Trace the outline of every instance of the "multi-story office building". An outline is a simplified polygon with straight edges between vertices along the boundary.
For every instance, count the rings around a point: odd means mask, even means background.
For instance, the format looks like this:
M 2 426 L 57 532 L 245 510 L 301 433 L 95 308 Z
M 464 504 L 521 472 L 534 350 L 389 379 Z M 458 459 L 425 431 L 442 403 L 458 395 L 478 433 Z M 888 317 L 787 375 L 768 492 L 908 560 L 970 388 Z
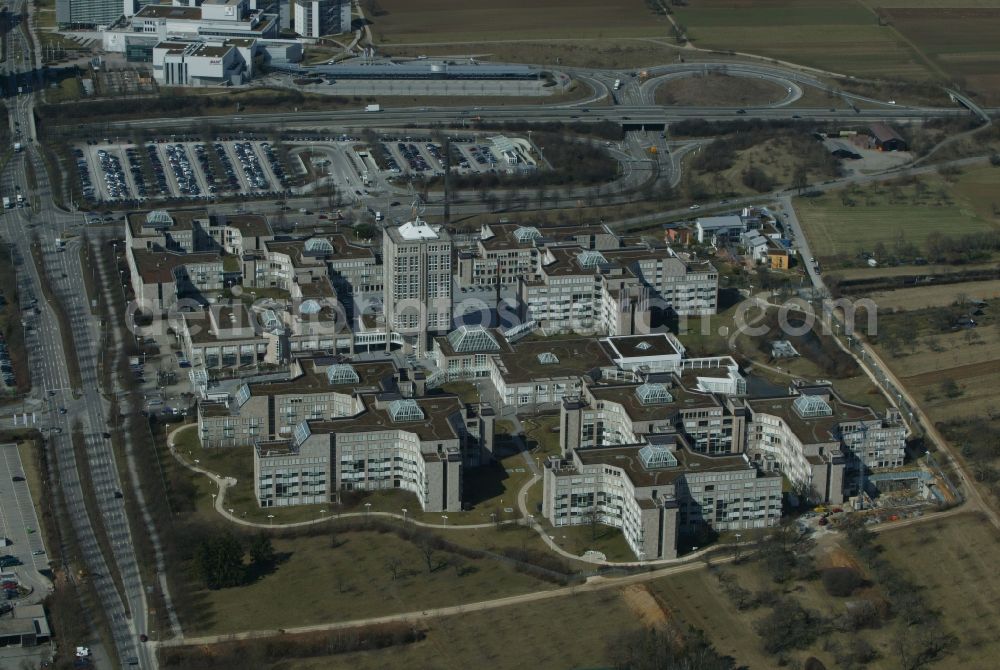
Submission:
M 560 410 L 560 442 L 564 455 L 575 449 L 638 443 L 651 434 L 681 433 L 691 451 L 712 456 L 738 454 L 744 452 L 748 414 L 740 399 L 685 386 L 679 376 L 661 373 L 641 376 L 631 383 L 597 381 L 584 385 L 581 395 L 564 398 Z
M 126 254 L 132 284 L 140 311 L 149 314 L 158 314 L 170 310 L 181 300 L 204 302 L 204 294 L 220 291 L 224 286 L 224 259 L 217 253 L 202 253 L 182 254 L 171 252 L 154 252 L 129 247 Z
M 708 261 L 696 261 L 678 256 L 669 248 L 635 249 L 622 249 L 607 253 L 608 259 L 628 268 L 634 276 L 651 289 L 655 306 L 664 309 L 669 309 L 679 315 L 711 315 L 717 312 L 718 272 Z
M 752 415 L 747 448 L 752 458 L 766 468 L 775 468 L 784 473 L 794 485 L 810 498 L 838 504 L 857 487 L 857 481 L 850 475 L 881 467 L 899 467 L 904 461 L 906 430 L 895 411 L 890 411 L 882 418 L 869 409 L 844 402 L 829 386 L 800 388 L 796 394 L 787 397 L 751 400 L 746 403 Z
M 682 436 L 675 434 L 653 434 L 638 443 L 574 449 L 562 458 L 554 457 L 547 462 L 544 473 L 543 514 L 554 526 L 588 524 L 596 521 L 620 528 L 629 545 L 640 561 L 676 557 L 678 534 L 706 525 L 717 530 L 732 530 L 767 527 L 777 523 L 781 514 L 781 479 L 778 473 L 762 473 L 742 454 L 712 457 L 694 453 L 689 449 Z
M 117 21 L 123 14 L 125 9 L 122 0 L 56 0 L 56 22 L 60 28 L 66 28 L 86 26 L 93 27 L 108 26 Z
M 296 426 L 290 438 L 282 440 L 262 440 L 254 446 L 255 493 L 262 507 L 328 502 L 336 500 L 339 491 L 360 491 L 401 489 L 413 493 L 424 511 L 461 511 L 463 498 L 462 481 L 464 453 L 492 451 L 493 412 L 463 406 L 456 397 L 405 398 L 397 394 L 360 394 L 361 411 L 351 417 L 326 420 L 305 420 Z
M 402 335 L 409 348 L 419 353 L 428 352 L 428 333 L 448 332 L 452 325 L 452 244 L 450 234 L 440 226 L 432 226 L 418 219 L 398 226 L 386 226 L 383 237 L 383 285 L 385 289 L 384 309 L 387 327 Z
M 541 263 L 535 278 L 520 280 L 519 293 L 522 320 L 534 320 L 546 334 L 569 332 L 585 335 L 624 335 L 649 332 L 649 291 L 620 267 L 609 264 L 602 252 L 574 247 L 543 248 Z
M 542 255 L 540 250 L 547 246 L 572 246 L 593 250 L 604 250 L 615 249 L 621 246 L 619 238 L 604 225 L 560 226 L 544 228 L 544 233 L 535 227 L 504 223 L 483 224 L 473 248 L 459 253 L 457 277 L 461 283 L 468 285 L 516 284 L 520 278 L 533 278 L 538 274 Z
M 290 438 L 295 427 L 304 420 L 317 421 L 357 415 L 364 409 L 359 398 L 360 393 L 377 392 L 393 386 L 395 367 L 388 361 L 341 363 L 331 357 L 292 362 L 289 380 L 241 384 L 224 398 L 199 404 L 199 435 L 203 448 L 250 446 L 256 442 Z
M 295 30 L 300 36 L 315 38 L 347 32 L 351 31 L 351 0 L 294 0 L 294 22 Z

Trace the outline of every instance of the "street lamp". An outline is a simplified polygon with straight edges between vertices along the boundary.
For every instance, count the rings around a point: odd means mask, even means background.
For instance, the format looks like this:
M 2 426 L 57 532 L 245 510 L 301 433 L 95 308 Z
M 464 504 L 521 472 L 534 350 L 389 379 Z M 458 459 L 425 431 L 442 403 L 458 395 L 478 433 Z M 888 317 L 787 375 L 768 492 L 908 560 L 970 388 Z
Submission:
M 448 515 L 442 515 L 441 517 L 443 520 L 444 526 L 447 526 Z
M 269 520 L 270 525 L 273 526 L 273 522 L 274 516 L 273 514 L 270 514 L 266 516 Z
M 370 512 L 371 504 L 370 502 L 366 502 L 365 504 L 366 512 L 366 519 Z
M 405 526 L 406 520 L 406 518 L 408 510 L 407 508 L 401 508 L 401 509 L 403 516 L 403 523 Z

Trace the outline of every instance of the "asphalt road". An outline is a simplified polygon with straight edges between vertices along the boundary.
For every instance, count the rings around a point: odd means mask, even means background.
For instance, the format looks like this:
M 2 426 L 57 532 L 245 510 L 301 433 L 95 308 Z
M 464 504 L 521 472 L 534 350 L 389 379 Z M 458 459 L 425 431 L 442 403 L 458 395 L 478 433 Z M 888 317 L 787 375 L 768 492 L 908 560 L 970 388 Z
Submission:
M 101 435 L 108 430 L 105 403 L 99 392 L 95 327 L 87 302 L 78 248 L 56 252 L 55 238 L 65 236 L 65 227 L 81 222 L 81 215 L 68 215 L 55 209 L 48 177 L 34 144 L 33 96 L 21 95 L 6 99 L 12 136 L 18 136 L 26 150 L 13 156 L 0 175 L 0 186 L 5 194 L 24 193 L 32 206 L 4 211 L 0 216 L 0 229 L 20 260 L 18 278 L 21 294 L 36 297 L 41 314 L 29 316 L 25 329 L 32 385 L 31 402 L 36 411 L 47 414 L 45 421 L 52 429 L 48 435 L 49 447 L 56 456 L 61 491 L 87 571 L 108 619 L 119 660 L 128 667 L 156 668 L 155 656 L 137 638 L 147 632 L 145 591 L 140 577 L 122 500 L 113 496 L 121 487 L 111 446 Z M 67 366 L 67 356 L 53 306 L 46 303 L 31 252 L 31 237 L 38 235 L 51 290 L 62 302 L 68 314 L 82 380 L 81 389 L 71 389 Z M 113 556 L 103 556 L 85 506 L 71 435 L 72 426 L 79 422 L 83 427 L 88 462 L 101 517 L 111 543 Z M 21 31 L 14 30 L 4 40 L 7 50 L 28 56 L 5 64 L 5 68 L 29 68 L 33 55 Z M 123 581 L 128 610 L 112 581 L 106 560 L 113 560 Z M 35 176 L 35 188 L 30 188 L 27 174 L 30 164 Z M 24 74 L 21 80 L 32 80 L 32 74 Z M 12 9 L 18 14 L 22 0 Z

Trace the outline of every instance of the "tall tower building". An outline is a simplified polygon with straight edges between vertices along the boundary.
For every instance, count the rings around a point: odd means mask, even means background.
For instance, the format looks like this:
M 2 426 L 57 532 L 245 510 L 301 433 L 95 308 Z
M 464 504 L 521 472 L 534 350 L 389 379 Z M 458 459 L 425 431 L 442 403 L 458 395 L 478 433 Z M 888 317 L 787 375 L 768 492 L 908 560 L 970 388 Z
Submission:
M 432 226 L 418 218 L 412 222 L 385 228 L 383 238 L 383 261 L 386 326 L 404 337 L 411 349 L 421 354 L 427 351 L 428 333 L 446 332 L 451 328 L 452 314 L 452 245 L 450 234 L 440 226 Z

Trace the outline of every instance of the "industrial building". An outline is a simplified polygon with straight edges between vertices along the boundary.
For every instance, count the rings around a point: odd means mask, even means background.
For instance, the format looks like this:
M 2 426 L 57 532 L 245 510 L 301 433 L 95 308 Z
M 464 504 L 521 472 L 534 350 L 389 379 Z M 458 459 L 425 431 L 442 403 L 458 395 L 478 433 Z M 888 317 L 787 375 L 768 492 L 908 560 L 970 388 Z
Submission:
M 294 0 L 294 25 L 296 33 L 304 37 L 317 38 L 351 31 L 351 0 Z

